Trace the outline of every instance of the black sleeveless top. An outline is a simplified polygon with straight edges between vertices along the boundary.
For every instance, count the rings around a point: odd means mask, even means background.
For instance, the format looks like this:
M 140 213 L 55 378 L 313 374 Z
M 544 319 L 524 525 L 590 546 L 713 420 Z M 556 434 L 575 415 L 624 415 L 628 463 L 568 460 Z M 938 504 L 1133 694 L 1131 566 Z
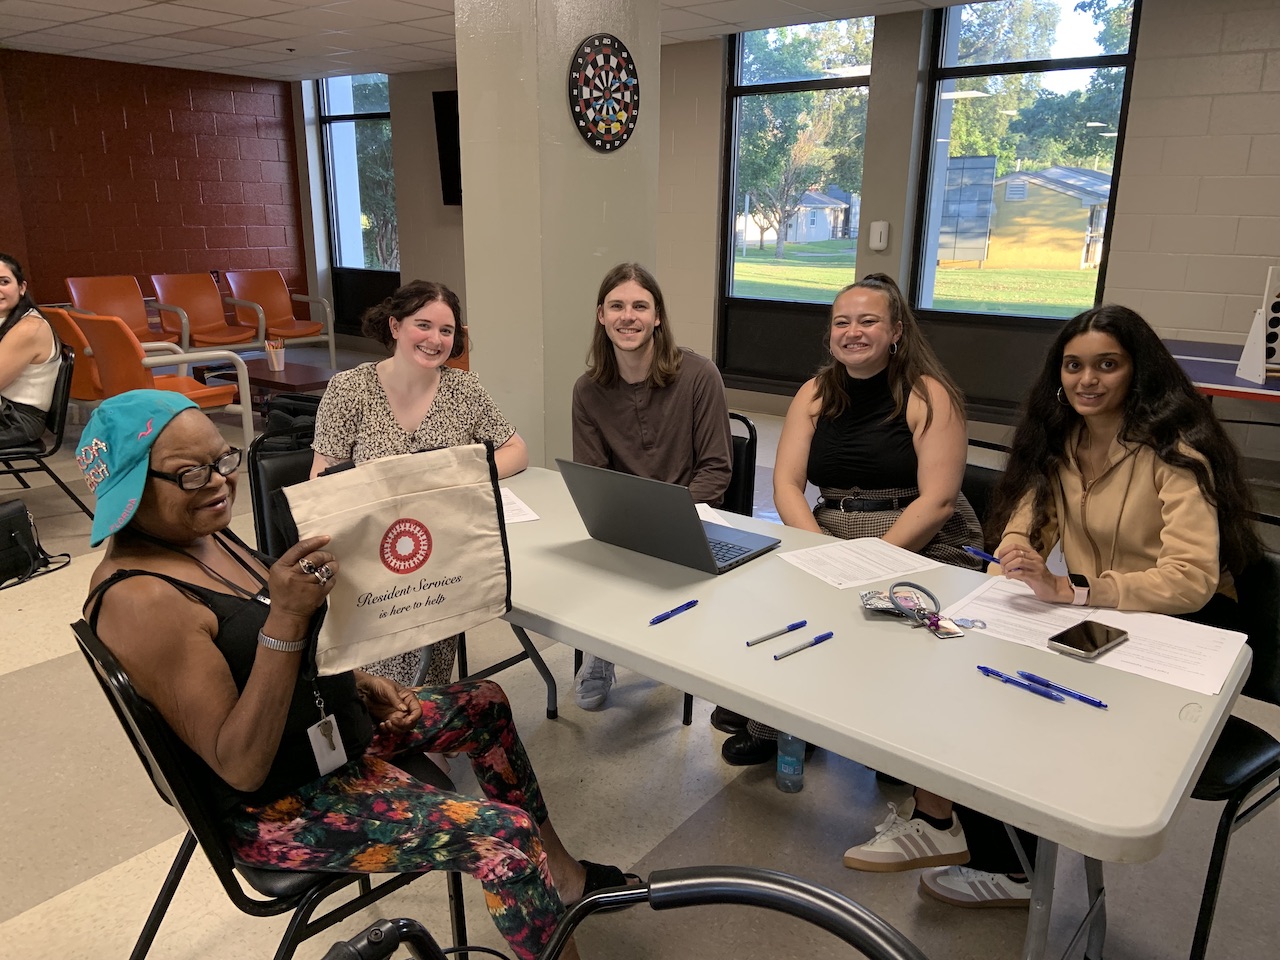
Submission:
M 325 712 L 333 715 L 349 760 L 362 756 L 373 738 L 373 722 L 356 691 L 354 674 L 350 672 L 308 680 L 301 668 L 293 691 L 281 741 L 264 783 L 255 791 L 242 793 L 224 781 L 193 751 L 177 740 L 200 780 L 204 782 L 224 814 L 243 804 L 262 805 L 286 795 L 320 776 L 307 732 L 321 717 L 315 701 L 316 691 L 324 701 Z M 269 605 L 255 598 L 245 598 L 146 570 L 119 570 L 89 593 L 86 606 L 119 582 L 137 576 L 151 576 L 166 581 L 190 599 L 207 607 L 217 619 L 218 629 L 214 642 L 225 658 L 238 691 L 244 692 L 258 648 L 257 637 L 269 614 Z M 267 567 L 275 561 L 251 549 L 227 530 L 232 540 L 249 551 Z M 89 623 L 96 633 L 100 602 L 89 613 Z M 265 583 L 259 595 L 267 596 Z
M 842 370 L 843 386 L 850 399 L 848 407 L 836 418 L 818 418 L 810 447 L 807 469 L 807 480 L 820 488 L 847 489 L 851 488 L 876 489 L 916 487 L 917 483 L 917 460 L 911 433 L 906 421 L 905 407 L 898 417 L 890 419 L 894 405 L 886 370 L 866 379 L 854 379 Z

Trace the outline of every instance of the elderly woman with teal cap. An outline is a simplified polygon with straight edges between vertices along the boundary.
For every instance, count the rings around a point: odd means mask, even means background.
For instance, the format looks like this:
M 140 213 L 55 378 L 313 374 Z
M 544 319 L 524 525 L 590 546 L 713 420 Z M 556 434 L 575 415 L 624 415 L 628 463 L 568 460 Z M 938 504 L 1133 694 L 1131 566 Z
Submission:
M 416 690 L 358 671 L 314 679 L 302 668 L 311 623 L 342 569 L 325 536 L 306 538 L 274 561 L 249 547 L 229 529 L 242 456 L 192 402 L 175 393 L 143 389 L 108 399 L 97 408 L 84 429 L 77 459 L 96 502 L 91 543 L 110 539 L 84 607 L 88 621 L 137 686 L 194 754 L 195 772 L 220 806 L 227 838 L 240 861 L 261 867 L 344 872 L 422 872 L 434 869 L 462 870 L 480 878 L 494 922 L 520 958 L 538 955 L 565 907 L 592 890 L 626 882 L 620 870 L 571 858 L 555 832 L 501 688 L 487 680 Z M 467 752 L 486 799 L 476 800 L 421 784 L 395 766 L 396 755 L 425 751 Z

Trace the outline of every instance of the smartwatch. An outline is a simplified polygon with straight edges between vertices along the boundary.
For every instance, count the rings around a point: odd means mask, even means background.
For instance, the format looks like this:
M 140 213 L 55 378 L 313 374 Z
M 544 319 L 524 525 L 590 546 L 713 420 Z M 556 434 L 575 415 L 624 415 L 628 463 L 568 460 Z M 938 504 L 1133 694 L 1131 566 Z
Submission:
M 1068 573 L 1068 578 L 1074 594 L 1072 601 L 1072 605 L 1087 605 L 1089 600 L 1090 586 L 1088 578 L 1083 575 L 1074 573 Z

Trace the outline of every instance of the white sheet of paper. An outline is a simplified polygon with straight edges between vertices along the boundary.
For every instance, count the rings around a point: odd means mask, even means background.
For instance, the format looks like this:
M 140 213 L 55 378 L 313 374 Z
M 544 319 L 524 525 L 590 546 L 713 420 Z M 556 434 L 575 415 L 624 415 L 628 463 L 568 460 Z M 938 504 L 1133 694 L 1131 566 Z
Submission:
M 725 516 L 708 504 L 704 503 L 697 503 L 696 508 L 699 518 L 705 521 L 721 525 L 732 526 L 728 521 Z
M 879 538 L 857 538 L 780 554 L 781 558 L 802 570 L 840 589 L 859 586 L 897 576 L 916 573 L 942 566 L 939 562 L 890 544 Z
M 1207 695 L 1220 694 L 1226 678 L 1246 639 L 1244 634 L 1189 622 L 1168 616 L 1106 609 L 1096 611 L 1092 619 L 1127 631 L 1130 639 L 1102 655 L 1095 662 L 1127 672 L 1168 683 Z
M 527 505 L 510 490 L 504 487 L 501 491 L 505 522 L 509 524 L 512 523 L 534 521 L 540 519 Z
M 987 623 L 985 634 L 1045 650 L 1050 637 L 1088 618 L 1094 608 L 1046 603 L 1036 598 L 1030 588 L 1021 582 L 993 576 L 969 594 L 942 612 L 952 620 L 959 618 L 980 619 Z
M 1046 603 L 1035 598 L 1029 587 L 1019 582 L 994 577 L 943 612 L 950 617 L 981 619 L 987 622 L 986 635 L 1046 650 L 1049 637 L 1087 618 L 1128 631 L 1130 639 L 1097 658 L 1096 663 L 1208 695 L 1218 695 L 1246 639 L 1245 635 L 1161 615 Z

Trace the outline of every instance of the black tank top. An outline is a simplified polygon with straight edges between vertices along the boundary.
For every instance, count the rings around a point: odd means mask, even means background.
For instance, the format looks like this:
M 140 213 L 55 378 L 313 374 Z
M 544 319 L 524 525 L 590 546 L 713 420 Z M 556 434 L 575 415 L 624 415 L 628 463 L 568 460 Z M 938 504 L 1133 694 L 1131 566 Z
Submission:
M 253 792 L 241 792 L 225 782 L 196 754 L 178 740 L 198 775 L 206 784 L 224 814 L 242 804 L 261 805 L 280 798 L 320 776 L 306 729 L 321 719 L 314 697 L 317 689 L 325 704 L 325 710 L 334 716 L 349 760 L 361 756 L 373 738 L 373 723 L 357 693 L 354 675 L 349 672 L 307 681 L 301 668 L 294 688 L 281 741 L 263 785 Z M 147 570 L 119 570 L 89 593 L 86 607 L 120 581 L 138 576 L 152 576 L 167 582 L 194 601 L 208 607 L 219 623 L 214 643 L 225 658 L 238 691 L 244 692 L 257 651 L 257 635 L 266 621 L 270 606 L 255 599 L 239 597 Z M 89 623 L 96 633 L 100 602 L 89 612 Z M 267 567 L 275 561 L 250 550 Z
M 917 460 L 911 433 L 906 421 L 905 409 L 896 418 L 890 419 L 894 405 L 886 370 L 866 379 L 856 379 L 843 372 L 842 384 L 851 401 L 840 415 L 834 418 L 818 418 L 810 448 L 807 469 L 807 480 L 820 488 L 847 488 L 880 489 L 917 486 Z

